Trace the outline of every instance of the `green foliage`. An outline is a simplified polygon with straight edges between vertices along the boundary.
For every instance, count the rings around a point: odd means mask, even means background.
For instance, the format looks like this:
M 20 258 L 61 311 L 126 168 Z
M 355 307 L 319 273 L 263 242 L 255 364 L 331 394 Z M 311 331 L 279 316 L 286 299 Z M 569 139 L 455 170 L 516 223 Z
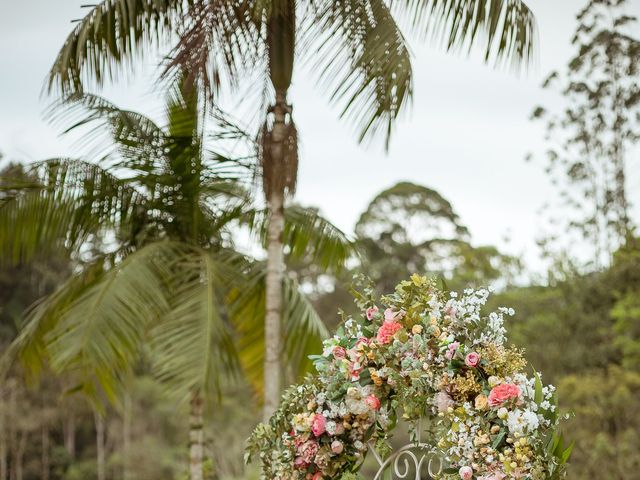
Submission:
M 631 240 L 615 254 L 613 264 L 606 270 L 584 275 L 572 274 L 550 286 L 529 287 L 509 290 L 499 295 L 494 304 L 512 304 L 517 313 L 508 326 L 511 340 L 527 349 L 527 356 L 536 368 L 545 372 L 545 377 L 558 385 L 562 411 L 572 414 L 566 429 L 567 436 L 575 440 L 569 478 L 582 479 L 593 478 L 606 470 L 608 478 L 623 479 L 632 478 L 640 459 L 633 447 L 638 441 L 637 411 L 639 404 L 640 372 L 638 360 L 640 313 L 636 299 L 640 297 L 640 258 L 637 240 Z
M 469 233 L 448 201 L 432 189 L 407 182 L 401 182 L 382 192 L 375 197 L 361 215 L 355 228 L 363 258 L 363 266 L 382 292 L 390 289 L 409 272 L 439 276 L 445 279 L 449 288 L 456 289 L 485 285 L 499 278 L 507 278 L 518 270 L 518 263 L 515 259 L 502 255 L 492 246 L 475 247 L 471 245 Z
M 6 357 L 17 354 L 36 374 L 44 361 L 57 371 L 74 375 L 83 391 L 98 401 L 105 396 L 114 402 L 126 379 L 143 354 L 150 357 L 155 373 L 171 393 L 187 399 L 191 391 L 204 390 L 210 399 L 219 396 L 222 379 L 235 376 L 239 367 L 227 302 L 233 289 L 258 294 L 258 303 L 264 301 L 251 279 L 244 289 L 239 287 L 249 272 L 259 272 L 262 266 L 225 248 L 231 221 L 238 221 L 253 211 L 242 182 L 251 178 L 242 163 L 206 149 L 197 98 L 193 90 L 185 92 L 180 83 L 167 95 L 167 127 L 160 127 L 140 114 L 121 110 L 100 97 L 88 95 L 70 97 L 64 105 L 69 109 L 55 119 L 72 123 L 72 128 L 93 126 L 88 138 L 94 141 L 107 131 L 111 140 L 105 167 L 74 161 L 51 161 L 32 170 L 37 186 L 46 182 L 45 188 L 14 188 L 0 210 L 0 221 L 20 220 L 21 227 L 3 234 L 7 254 L 2 257 L 27 260 L 61 244 L 78 255 L 90 239 L 111 236 L 115 241 L 107 248 L 97 243 L 86 265 L 55 292 L 31 310 L 27 323 Z M 293 253 L 299 255 L 302 249 L 312 252 L 310 258 L 325 268 L 343 263 L 352 251 L 348 238 L 315 212 L 293 209 L 287 239 Z M 323 325 L 294 287 L 286 289 L 291 336 L 307 336 L 307 342 L 288 340 L 296 372 L 307 364 L 305 351 L 324 334 Z M 264 312 L 259 306 L 255 310 L 243 309 L 241 321 L 254 325 Z M 68 212 L 61 222 L 48 212 Z M 251 348 L 259 347 L 261 340 L 254 336 Z M 10 255 L 17 245 L 22 255 Z M 32 200 L 39 208 L 26 208 Z
M 265 350 L 264 346 L 265 284 L 266 272 L 259 266 L 249 273 L 248 282 L 239 289 L 230 293 L 229 302 L 232 306 L 230 313 L 232 323 L 238 333 L 237 341 L 240 360 L 245 375 L 260 395 L 262 394 Z M 289 383 L 298 379 L 311 368 L 312 364 L 307 356 L 321 349 L 321 340 L 328 336 L 327 330 L 310 301 L 300 291 L 297 282 L 289 277 L 285 277 L 283 288 L 284 307 L 282 314 L 282 324 L 284 340 L 284 357 L 288 359 L 287 379 Z
M 637 412 L 640 407 L 640 372 L 611 365 L 607 370 L 589 372 L 579 375 L 570 375 L 562 379 L 559 385 L 560 397 L 564 405 L 571 409 L 573 417 L 567 424 L 567 434 L 576 439 L 576 448 L 574 449 L 571 469 L 576 478 L 591 478 L 602 474 L 603 468 L 607 470 L 607 477 L 613 479 L 622 479 L 633 478 L 640 465 L 637 447 L 640 441 L 640 425 Z
M 290 254 L 288 260 L 289 268 L 295 271 L 301 284 L 312 289 L 314 304 L 328 325 L 336 325 L 336 305 L 341 305 L 347 313 L 352 313 L 351 298 L 347 288 L 354 274 L 365 272 L 373 281 L 377 291 L 389 291 L 410 272 L 439 277 L 451 290 L 485 286 L 494 283 L 501 285 L 510 284 L 522 269 L 519 259 L 502 254 L 494 246 L 476 246 L 472 244 L 468 230 L 461 221 L 450 202 L 435 191 L 423 186 L 407 182 L 401 182 L 378 194 L 360 216 L 355 228 L 356 237 L 354 243 L 359 255 L 350 262 L 351 268 L 343 272 L 335 272 L 335 278 L 328 277 L 326 270 L 317 268 L 306 258 L 298 258 Z

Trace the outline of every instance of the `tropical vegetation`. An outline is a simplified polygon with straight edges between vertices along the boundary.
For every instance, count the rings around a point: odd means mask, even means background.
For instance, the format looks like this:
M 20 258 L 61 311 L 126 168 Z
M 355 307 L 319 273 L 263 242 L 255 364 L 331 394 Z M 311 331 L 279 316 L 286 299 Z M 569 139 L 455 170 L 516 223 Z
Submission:
M 269 217 L 266 236 L 267 244 L 264 384 L 265 388 L 264 415 L 266 419 L 277 406 L 282 386 L 280 358 L 280 317 L 283 306 L 281 287 L 284 274 L 283 245 L 285 196 L 295 193 L 298 167 L 298 135 L 288 97 L 296 62 L 312 61 L 321 86 L 330 90 L 332 101 L 340 105 L 341 115 L 357 125 L 360 140 L 378 135 L 389 141 L 395 121 L 409 102 L 413 88 L 413 76 L 408 43 L 396 20 L 403 19 L 406 27 L 420 36 L 437 34 L 449 50 L 483 45 L 485 59 L 516 64 L 530 60 L 534 48 L 535 22 L 533 14 L 522 0 L 421 0 L 399 3 L 377 0 L 338 2 L 297 2 L 293 0 L 256 1 L 162 0 L 105 0 L 95 4 L 69 35 L 52 66 L 48 81 L 49 89 L 66 94 L 84 91 L 86 83 L 100 85 L 134 62 L 130 60 L 156 46 L 167 58 L 161 75 L 166 79 L 187 72 L 185 83 L 216 103 L 222 94 L 247 87 L 255 90 L 256 79 L 263 84 L 261 106 L 263 123 L 258 132 L 258 160 Z
M 139 362 L 149 362 L 149 370 L 173 399 L 190 403 L 190 479 L 203 478 L 203 422 L 205 408 L 216 404 L 222 393 L 222 386 L 242 372 L 255 378 L 254 362 L 262 358 L 264 303 L 264 265 L 234 250 L 231 222 L 245 222 L 260 233 L 264 214 L 253 207 L 243 176 L 249 174 L 242 158 L 228 158 L 208 148 L 197 102 L 197 91 L 186 93 L 179 83 L 167 98 L 167 126 L 162 128 L 143 115 L 119 109 L 100 97 L 83 95 L 65 100 L 66 115 L 75 128 L 94 126 L 88 136 L 97 136 L 106 129 L 112 138 L 106 156 L 98 163 L 72 159 L 53 159 L 33 165 L 26 179 L 11 182 L 0 213 L 4 258 L 24 261 L 65 250 L 76 271 L 31 309 L 21 330 L 6 354 L 6 361 L 18 356 L 29 371 L 36 374 L 46 366 L 78 383 L 73 388 L 87 395 L 99 409 L 104 400 L 120 404 Z M 325 327 L 292 279 L 286 279 L 283 289 L 287 301 L 283 320 L 286 351 L 294 377 L 306 369 L 307 355 L 325 334 Z M 338 266 L 352 250 L 348 238 L 312 211 L 294 207 L 287 216 L 290 246 L 313 253 L 325 267 Z M 104 478 L 105 465 L 98 465 L 98 478 Z M 303 336 L 304 342 L 291 340 Z

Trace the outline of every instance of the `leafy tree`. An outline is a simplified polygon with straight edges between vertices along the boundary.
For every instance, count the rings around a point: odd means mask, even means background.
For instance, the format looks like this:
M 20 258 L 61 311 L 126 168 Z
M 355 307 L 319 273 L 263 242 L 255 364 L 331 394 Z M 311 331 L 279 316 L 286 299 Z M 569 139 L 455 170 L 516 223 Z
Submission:
M 463 225 L 450 203 L 434 190 L 408 182 L 401 182 L 382 192 L 375 197 L 361 215 L 355 227 L 356 234 L 364 261 L 363 269 L 375 282 L 380 291 L 391 291 L 394 285 L 409 272 L 438 276 L 444 279 L 452 289 L 483 285 L 501 278 L 510 278 L 518 269 L 518 263 L 513 258 L 502 255 L 493 246 L 475 247 L 471 245 L 468 229 Z
M 640 373 L 636 370 L 628 370 L 613 365 L 604 371 L 594 371 L 579 375 L 570 375 L 563 378 L 559 385 L 560 397 L 564 405 L 568 406 L 574 415 L 567 427 L 567 435 L 576 440 L 576 447 L 572 452 L 571 478 L 588 479 L 601 476 L 605 470 L 607 478 L 619 480 L 634 478 L 640 466 L 640 457 L 637 452 L 637 446 L 640 441 L 640 428 L 637 412 L 640 407 Z
M 308 59 L 314 62 L 322 86 L 330 88 L 332 100 L 341 105 L 342 115 L 350 118 L 360 129 L 360 139 L 382 132 L 388 141 L 394 122 L 411 96 L 412 86 L 411 60 L 406 40 L 394 17 L 406 18 L 409 29 L 421 35 L 435 33 L 441 36 L 449 50 L 484 42 L 485 59 L 525 61 L 531 57 L 535 27 L 532 13 L 522 0 L 415 0 L 400 3 L 381 0 L 303 2 L 292 0 L 255 1 L 103 0 L 84 17 L 69 36 L 52 67 L 48 84 L 65 92 L 78 90 L 88 77 L 101 83 L 131 61 L 143 46 L 153 43 L 165 47 L 177 36 L 165 73 L 188 71 L 188 83 L 201 87 L 212 98 L 224 87 L 234 87 L 257 75 L 264 79 L 270 105 L 265 107 L 265 120 L 260 133 L 259 152 L 264 191 L 270 215 L 268 230 L 266 297 L 265 418 L 277 407 L 280 390 L 280 333 L 281 288 L 284 272 L 282 235 L 284 228 L 283 208 L 286 194 L 294 194 L 297 179 L 298 151 L 297 133 L 288 97 L 295 61 Z
M 354 314 L 349 306 L 353 304 L 353 297 L 345 286 L 350 284 L 355 274 L 363 273 L 373 281 L 378 291 L 390 291 L 409 272 L 440 277 L 451 290 L 494 284 L 501 286 L 510 285 L 521 270 L 520 262 L 515 258 L 502 254 L 494 246 L 476 246 L 472 244 L 470 234 L 449 202 L 435 191 L 423 186 L 407 182 L 400 182 L 375 196 L 361 215 L 355 227 L 356 237 L 355 241 L 359 254 L 350 261 L 348 270 L 335 276 L 328 275 L 323 269 L 317 268 L 311 260 L 297 260 L 287 259 L 288 268 L 295 273 L 300 284 L 310 291 L 316 308 L 327 324 L 334 325 L 338 320 L 337 305 Z
M 629 215 L 630 208 L 627 187 L 627 171 L 631 150 L 640 137 L 640 87 L 637 81 L 640 70 L 640 41 L 635 34 L 637 30 L 637 18 L 627 14 L 627 0 L 590 0 L 577 17 L 578 27 L 572 41 L 577 51 L 563 75 L 553 71 L 543 85 L 548 88 L 557 84 L 566 101 L 566 107 L 556 113 L 537 106 L 532 117 L 545 120 L 549 147 L 547 151 L 548 171 L 555 178 L 564 177 L 566 184 L 561 192 L 569 207 L 579 215 L 569 223 L 594 247 L 593 264 L 596 268 L 609 262 L 611 254 L 625 241 L 632 236 L 633 224 Z
M 508 325 L 510 340 L 527 349 L 527 356 L 534 367 L 558 386 L 560 405 L 564 411 L 573 414 L 567 424 L 567 436 L 576 442 L 569 478 L 587 479 L 606 471 L 608 478 L 633 478 L 640 458 L 633 446 L 638 442 L 635 411 L 638 407 L 639 370 L 638 355 L 640 315 L 636 300 L 640 293 L 640 258 L 637 240 L 631 239 L 614 254 L 612 263 L 606 270 L 584 274 L 574 271 L 562 272 L 552 284 L 547 286 L 532 286 L 508 290 L 493 298 L 490 309 L 496 304 L 513 306 L 517 312 Z
M 264 338 L 251 332 L 262 332 L 262 316 L 247 308 L 229 308 L 231 298 L 251 299 L 255 307 L 264 304 L 264 266 L 236 253 L 226 241 L 233 222 L 243 218 L 265 218 L 252 207 L 241 180 L 246 171 L 240 163 L 208 149 L 196 92 L 176 85 L 167 99 L 167 127 L 161 127 L 140 114 L 121 110 L 100 97 L 85 94 L 69 99 L 74 128 L 98 122 L 97 133 L 107 125 L 117 156 L 110 155 L 99 165 L 80 160 L 56 159 L 37 164 L 32 171 L 38 181 L 20 189 L 0 207 L 0 225 L 9 226 L 0 237 L 0 249 L 17 261 L 63 246 L 72 250 L 84 264 L 80 271 L 30 311 L 27 322 L 11 348 L 35 372 L 45 360 L 56 371 L 78 378 L 81 390 L 92 398 L 118 399 L 142 354 L 150 360 L 153 372 L 163 383 L 167 391 L 190 403 L 190 433 L 191 479 L 201 479 L 204 447 L 203 419 L 205 407 L 219 397 L 223 383 L 241 371 L 250 371 L 246 349 L 264 349 Z M 290 367 L 296 374 L 307 366 L 305 349 L 316 351 L 326 329 L 295 284 L 287 278 L 283 289 L 288 301 L 283 320 L 287 356 L 300 361 Z M 350 252 L 350 244 L 340 232 L 325 221 L 325 231 L 314 234 L 313 226 L 320 221 L 315 213 L 301 211 L 289 216 L 289 227 L 319 258 L 326 252 Z M 304 343 L 295 340 L 300 334 L 309 339 Z
M 14 338 L 17 331 L 20 326 L 24 311 L 28 306 L 44 295 L 53 291 L 58 283 L 68 275 L 70 269 L 69 260 L 65 251 L 53 252 L 43 258 L 18 265 L 3 265 L 0 269 L 0 345 L 6 345 Z M 31 183 L 35 180 L 27 174 L 23 165 L 19 163 L 11 162 L 0 171 L 0 209 L 4 202 L 9 200 L 16 192 L 9 187 L 13 185 L 22 185 Z

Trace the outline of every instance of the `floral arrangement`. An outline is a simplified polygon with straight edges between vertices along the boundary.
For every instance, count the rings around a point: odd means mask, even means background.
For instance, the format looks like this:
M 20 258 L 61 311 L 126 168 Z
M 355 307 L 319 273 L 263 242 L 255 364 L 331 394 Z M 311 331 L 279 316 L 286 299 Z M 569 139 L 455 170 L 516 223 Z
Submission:
M 373 447 L 383 457 L 390 453 L 389 438 L 399 416 L 415 426 L 420 418 L 430 419 L 434 451 L 447 463 L 440 475 L 441 479 L 486 480 L 522 479 L 535 480 L 563 478 L 571 447 L 565 448 L 557 429 L 559 421 L 553 385 L 543 386 L 539 373 L 525 374 L 527 364 L 522 351 L 505 343 L 504 317 L 514 315 L 513 309 L 503 308 L 484 316 L 482 310 L 489 295 L 489 290 L 466 290 L 463 295 L 441 292 L 434 281 L 415 275 L 397 286 L 394 294 L 377 299 L 369 285 L 356 294 L 356 302 L 362 313 L 361 319 L 346 318 L 335 336 L 325 341 L 323 354 L 313 357 L 317 373 L 285 393 L 280 407 L 268 424 L 259 424 L 248 443 L 248 459 L 257 455 L 261 461 L 263 479 L 290 480 L 355 479 L 368 449 Z

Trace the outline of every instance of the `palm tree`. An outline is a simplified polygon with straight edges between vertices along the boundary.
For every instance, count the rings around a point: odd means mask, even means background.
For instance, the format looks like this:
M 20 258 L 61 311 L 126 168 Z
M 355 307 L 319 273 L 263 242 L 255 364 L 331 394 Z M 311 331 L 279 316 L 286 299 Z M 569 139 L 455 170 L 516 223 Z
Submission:
M 64 93 L 80 90 L 85 79 L 93 78 L 99 85 L 131 61 L 140 49 L 151 44 L 173 47 L 165 73 L 189 71 L 188 81 L 214 98 L 225 87 L 236 87 L 248 78 L 260 75 L 271 90 L 272 105 L 266 106 L 266 118 L 260 133 L 260 158 L 264 190 L 270 215 L 268 239 L 265 381 L 266 390 L 264 412 L 266 418 L 277 406 L 280 388 L 280 350 L 279 337 L 282 281 L 284 268 L 282 249 L 283 209 L 286 196 L 294 193 L 297 175 L 297 135 L 288 96 L 295 61 L 310 59 L 323 87 L 328 87 L 333 102 L 340 104 L 341 113 L 359 126 L 360 141 L 381 131 L 388 142 L 396 119 L 410 99 L 413 87 L 411 60 L 405 37 L 395 18 L 404 20 L 408 29 L 420 36 L 432 35 L 441 38 L 447 50 L 471 47 L 483 42 L 485 60 L 527 62 L 532 54 L 535 31 L 534 16 L 523 0 L 409 0 L 401 2 L 386 0 L 253 0 L 102 0 L 84 17 L 70 34 L 54 63 L 49 76 L 49 89 L 59 88 Z
M 207 130 L 198 107 L 197 92 L 177 87 L 170 92 L 166 110 L 168 125 L 163 128 L 140 114 L 121 110 L 98 96 L 79 95 L 67 100 L 65 114 L 72 116 L 73 129 L 98 123 L 88 137 L 104 132 L 104 124 L 109 125 L 111 147 L 100 165 L 80 160 L 54 159 L 34 165 L 32 175 L 36 180 L 12 187 L 0 206 L 0 256 L 17 262 L 61 248 L 70 250 L 80 271 L 68 279 L 57 291 L 31 308 L 24 327 L 7 355 L 19 357 L 35 374 L 45 361 L 57 372 L 78 378 L 79 388 L 93 400 L 118 400 L 129 375 L 141 356 L 147 354 L 154 372 L 169 392 L 190 405 L 190 479 L 201 480 L 204 447 L 203 422 L 206 407 L 221 395 L 221 383 L 244 372 L 253 382 L 252 365 L 263 348 L 264 265 L 237 253 L 228 239 L 232 222 L 248 218 L 259 232 L 266 215 L 252 207 L 242 180 L 251 180 L 243 158 L 233 159 L 206 149 Z M 293 252 L 310 249 L 319 263 L 337 265 L 352 253 L 350 243 L 342 233 L 312 211 L 296 207 L 287 213 L 288 238 Z M 326 329 L 291 278 L 282 283 L 287 297 L 283 336 L 292 370 L 296 375 L 309 366 L 305 355 L 317 349 Z M 224 124 L 225 137 L 240 137 L 242 132 Z

